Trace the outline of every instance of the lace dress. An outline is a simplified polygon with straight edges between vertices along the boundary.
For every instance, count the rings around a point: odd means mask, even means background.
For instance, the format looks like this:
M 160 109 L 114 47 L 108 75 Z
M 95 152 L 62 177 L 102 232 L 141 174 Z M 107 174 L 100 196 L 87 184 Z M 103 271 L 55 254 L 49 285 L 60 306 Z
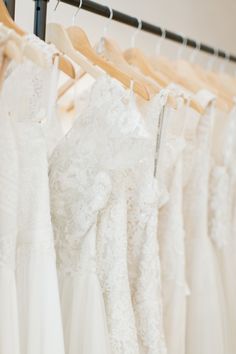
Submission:
M 159 255 L 159 247 L 157 239 L 158 217 L 158 206 L 165 193 L 162 189 L 158 179 L 159 165 L 158 161 L 159 159 L 164 128 L 168 114 L 168 110 L 166 103 L 169 92 L 164 90 L 160 94 L 153 98 L 151 102 L 147 103 L 140 102 L 139 107 L 149 135 L 148 144 L 144 145 L 145 154 L 138 164 L 129 170 L 128 197 L 128 263 L 129 279 L 131 291 L 139 344 L 139 353 L 166 353 L 166 349 L 164 336 L 162 312 L 161 277 Z
M 235 296 L 236 292 L 235 281 L 236 258 L 235 221 L 235 180 L 236 175 L 235 162 L 236 152 L 234 140 L 236 131 L 236 110 L 235 106 L 228 117 L 221 114 L 218 126 L 216 129 L 220 135 L 216 134 L 215 146 L 212 164 L 210 179 L 209 217 L 209 234 L 215 246 L 215 251 L 217 255 L 221 274 L 226 303 L 227 317 L 227 324 L 228 346 L 227 353 L 232 354 L 236 352 L 236 340 L 234 334 L 236 330 L 236 315 Z M 221 121 L 224 125 L 222 130 Z M 219 145 L 220 136 L 221 140 Z
M 27 354 L 64 354 L 64 348 L 59 301 L 53 235 L 50 213 L 48 178 L 47 147 L 44 134 L 43 127 L 49 117 L 49 108 L 52 102 L 48 102 L 51 91 L 55 92 L 55 87 L 51 87 L 51 79 L 54 75 L 54 66 L 50 65 L 48 69 L 42 69 L 31 62 L 26 61 L 18 65 L 13 64 L 9 69 L 3 85 L 2 96 L 3 107 L 7 115 L 4 119 L 11 121 L 18 157 L 18 196 L 14 195 L 16 187 L 12 189 L 6 201 L 9 210 L 13 215 L 11 227 L 5 234 L 12 230 L 12 238 L 5 243 L 4 249 L 7 253 L 4 258 L 12 278 L 16 275 L 16 284 L 20 346 L 14 349 L 14 353 Z M 52 63 L 51 49 L 34 36 L 27 39 L 45 51 L 45 55 Z M 11 329 L 13 335 L 8 345 L 17 346 L 17 338 L 14 334 L 14 327 L 17 323 L 17 319 Z M 15 308 L 15 300 L 9 296 L 9 301 L 13 301 L 11 315 Z M 3 354 L 12 352 L 4 349 Z M 14 288 L 13 279 L 9 285 Z M 14 163 L 10 169 L 16 168 Z M 15 171 L 11 176 L 14 180 Z M 13 163 L 16 159 L 12 155 Z M 16 242 L 16 250 L 13 248 Z M 10 206 L 14 201 L 14 206 Z
M 186 234 L 186 261 L 187 279 L 190 291 L 187 302 L 186 327 L 186 354 L 205 354 L 214 353 L 221 354 L 226 353 L 225 349 L 224 316 L 222 286 L 216 259 L 211 241 L 208 235 L 208 197 L 209 167 L 209 149 L 211 128 L 214 110 L 212 108 L 212 97 L 207 91 L 203 91 L 198 94 L 203 106 L 207 107 L 207 113 L 200 118 L 196 135 L 195 149 L 191 149 L 192 170 L 189 175 L 189 179 L 184 189 L 183 201 L 184 209 L 184 222 Z
M 18 158 L 15 139 L 13 132 L 11 121 L 8 116 L 8 113 L 4 104 L 2 93 L 0 93 L 0 105 L 1 109 L 0 118 L 0 353 L 19 354 L 19 343 L 18 320 L 17 300 L 15 274 L 15 259 L 17 232 L 18 179 Z
M 54 226 L 61 300 L 66 347 L 67 354 L 116 353 L 138 353 L 138 344 L 128 278 L 127 259 L 127 220 L 126 189 L 127 169 L 132 161 L 137 161 L 136 155 L 140 156 L 143 148 L 140 144 L 140 155 L 138 151 L 137 138 L 145 136 L 145 131 L 133 107 L 130 93 L 123 88 L 117 81 L 105 75 L 96 80 L 90 91 L 87 104 L 70 131 L 55 150 L 51 158 L 50 175 L 52 218 Z

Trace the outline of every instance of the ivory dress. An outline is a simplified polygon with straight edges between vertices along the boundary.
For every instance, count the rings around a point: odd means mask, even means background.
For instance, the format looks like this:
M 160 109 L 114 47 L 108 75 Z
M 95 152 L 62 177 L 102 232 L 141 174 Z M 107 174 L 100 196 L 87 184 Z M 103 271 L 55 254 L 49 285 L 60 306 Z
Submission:
M 209 234 L 215 247 L 215 251 L 217 256 L 220 272 L 222 277 L 222 281 L 225 298 L 226 316 L 226 320 L 225 324 L 227 338 L 226 336 L 227 353 L 232 354 L 236 352 L 236 340 L 234 334 L 236 330 L 236 313 L 235 296 L 236 292 L 235 283 L 236 256 L 235 219 L 235 184 L 236 170 L 235 168 L 236 146 L 234 141 L 236 132 L 236 109 L 234 107 L 229 115 L 218 112 L 213 144 L 212 154 L 213 156 L 211 169 L 209 191 L 210 191 L 209 200 Z
M 17 235 L 17 222 L 18 200 L 18 157 L 15 139 L 10 118 L 4 102 L 4 93 L 0 92 L 0 105 L 1 109 L 0 116 L 0 353 L 19 354 L 19 342 L 18 319 L 17 299 L 15 273 L 15 259 Z
M 161 277 L 159 253 L 159 247 L 157 238 L 158 220 L 158 207 L 161 199 L 165 198 L 165 191 L 163 191 L 159 182 L 159 159 L 165 122 L 168 114 L 166 104 L 169 91 L 163 90 L 148 103 L 141 103 L 140 107 L 149 137 L 147 144 L 143 144 L 144 157 L 139 161 L 141 162 L 129 170 L 128 197 L 128 263 L 129 277 L 139 345 L 139 353 L 145 354 L 166 353 L 166 347 L 163 326 L 162 306 Z
M 9 340 L 9 345 L 15 345 L 14 353 L 27 354 L 64 354 L 64 347 L 58 289 L 53 234 L 51 222 L 48 177 L 47 146 L 43 127 L 50 118 L 50 111 L 52 106 L 51 93 L 56 91 L 52 81 L 57 70 L 52 64 L 52 49 L 35 37 L 31 36 L 27 39 L 46 54 L 44 58 L 48 58 L 48 69 L 43 69 L 26 60 L 18 65 L 13 63 L 10 67 L 5 78 L 2 93 L 2 101 L 4 110 L 7 114 L 7 119 L 11 121 L 18 158 L 18 185 L 17 196 L 14 195 L 16 188 L 12 188 L 9 194 L 9 208 L 14 201 L 11 212 L 13 216 L 11 227 L 12 231 L 12 239 L 6 249 L 11 256 L 9 262 L 11 278 L 9 284 L 12 290 L 8 300 L 13 302 L 12 310 L 8 313 L 12 314 L 16 309 L 15 297 L 17 302 L 18 323 L 16 319 L 12 328 L 13 337 Z M 13 330 L 18 325 L 19 346 Z M 14 288 L 13 277 L 16 277 L 16 293 L 14 298 L 13 294 Z M 11 169 L 15 169 L 14 156 L 12 156 L 13 162 Z M 15 171 L 10 178 L 15 178 Z M 11 353 L 7 349 L 4 353 Z
M 168 193 L 168 199 L 160 206 L 158 228 L 157 233 L 160 246 L 160 256 L 162 275 L 162 284 L 163 314 L 165 334 L 167 349 L 169 354 L 185 354 L 186 307 L 188 288 L 186 280 L 185 247 L 185 235 L 183 215 L 183 194 L 182 190 L 183 182 L 183 152 L 186 144 L 184 137 L 184 129 L 179 129 L 180 126 L 185 124 L 187 110 L 182 105 L 181 101 L 177 111 L 172 110 L 165 135 L 163 150 L 163 156 L 160 167 L 161 177 Z
M 89 93 L 87 103 L 70 130 L 51 156 L 50 173 L 51 206 L 55 237 L 65 340 L 66 354 L 104 354 L 109 353 L 138 354 L 138 344 L 128 276 L 127 261 L 127 239 L 126 170 L 132 161 L 137 162 L 138 146 L 142 152 L 142 146 L 136 142 L 146 134 L 137 111 L 133 108 L 132 94 L 124 89 L 121 83 L 105 75 L 96 80 Z
M 185 185 L 183 197 L 184 213 L 184 221 L 186 233 L 186 259 L 187 279 L 190 291 L 187 302 L 186 327 L 186 354 L 207 354 L 211 353 L 220 354 L 225 354 L 225 337 L 224 314 L 224 299 L 222 289 L 222 284 L 217 261 L 208 231 L 208 193 L 209 179 L 210 157 L 210 140 L 214 114 L 213 103 L 213 96 L 207 91 L 201 91 L 198 96 L 202 105 L 206 107 L 206 113 L 200 119 L 196 134 L 195 149 L 191 149 L 191 153 L 192 167 L 187 184 Z

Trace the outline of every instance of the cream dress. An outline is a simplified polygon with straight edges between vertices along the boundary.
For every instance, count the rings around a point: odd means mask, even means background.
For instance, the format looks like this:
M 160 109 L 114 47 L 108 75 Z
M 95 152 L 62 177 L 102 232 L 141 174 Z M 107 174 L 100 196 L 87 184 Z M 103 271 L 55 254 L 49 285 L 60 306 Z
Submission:
M 226 354 L 225 340 L 226 336 L 224 323 L 224 299 L 220 274 L 216 256 L 208 232 L 208 206 L 209 184 L 210 154 L 210 140 L 214 115 L 213 102 L 213 96 L 207 91 L 201 91 L 199 94 L 200 101 L 206 108 L 206 113 L 200 119 L 196 133 L 195 148 L 191 150 L 191 172 L 189 175 L 189 179 L 184 189 L 183 206 L 184 204 L 184 222 L 186 234 L 186 259 L 187 279 L 190 290 L 190 294 L 187 301 L 186 324 L 186 354 L 210 354 L 208 353 L 222 354 Z M 187 150 L 185 156 L 189 156 Z

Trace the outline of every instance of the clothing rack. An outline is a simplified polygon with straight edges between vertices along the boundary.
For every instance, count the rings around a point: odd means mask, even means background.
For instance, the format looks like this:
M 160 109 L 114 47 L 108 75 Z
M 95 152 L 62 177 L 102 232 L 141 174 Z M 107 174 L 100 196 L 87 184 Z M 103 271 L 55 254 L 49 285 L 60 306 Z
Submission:
M 15 17 L 15 0 L 6 0 L 4 1 L 10 15 L 11 15 L 12 19 L 16 18 Z
M 137 18 L 109 8 L 109 7 L 100 4 L 93 1 L 87 0 L 58 0 L 58 2 L 64 3 L 75 7 L 79 7 L 81 2 L 81 9 L 109 18 L 112 10 L 112 20 L 137 28 L 139 25 L 141 30 L 158 36 L 162 36 L 164 31 L 165 38 L 178 43 L 186 45 L 188 47 L 195 48 L 201 51 L 215 56 L 221 58 L 228 60 L 232 62 L 236 62 L 236 56 L 231 54 L 226 53 L 225 51 L 216 49 L 212 47 L 202 43 L 198 43 L 194 40 L 181 36 L 181 35 L 167 30 L 163 31 L 162 28 L 141 20 Z M 35 10 L 34 29 L 34 33 L 42 39 L 46 38 L 45 37 L 46 19 L 47 9 L 47 5 L 50 0 L 35 0 Z

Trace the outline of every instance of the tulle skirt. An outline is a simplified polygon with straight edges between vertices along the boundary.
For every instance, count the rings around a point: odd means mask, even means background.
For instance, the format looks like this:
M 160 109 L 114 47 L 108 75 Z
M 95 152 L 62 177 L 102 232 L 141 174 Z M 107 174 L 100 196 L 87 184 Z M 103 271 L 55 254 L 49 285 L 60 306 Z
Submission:
M 17 301 L 16 292 L 15 275 L 14 271 L 9 269 L 5 267 L 0 267 L 0 353 L 7 354 L 20 354 L 19 342 L 18 321 L 18 316 Z
M 60 292 L 65 344 L 65 348 L 66 354 L 111 354 L 110 347 L 103 298 L 98 278 L 95 272 L 87 273 L 82 274 L 64 275 L 63 274 L 59 275 Z
M 190 294 L 187 299 L 186 334 L 186 354 L 226 354 L 228 351 L 226 321 L 226 307 L 224 294 L 220 274 L 219 265 L 216 258 L 211 241 L 206 237 L 188 239 L 186 243 L 186 248 L 187 262 L 186 266 L 187 272 L 187 278 L 190 289 Z
M 64 354 L 64 346 L 62 325 L 60 305 L 57 276 L 54 250 L 53 245 L 40 246 L 32 245 L 29 247 L 23 246 L 18 253 L 17 276 L 18 309 L 19 317 L 20 345 L 21 350 L 19 354 Z M 2 354 L 8 354 L 7 351 Z

